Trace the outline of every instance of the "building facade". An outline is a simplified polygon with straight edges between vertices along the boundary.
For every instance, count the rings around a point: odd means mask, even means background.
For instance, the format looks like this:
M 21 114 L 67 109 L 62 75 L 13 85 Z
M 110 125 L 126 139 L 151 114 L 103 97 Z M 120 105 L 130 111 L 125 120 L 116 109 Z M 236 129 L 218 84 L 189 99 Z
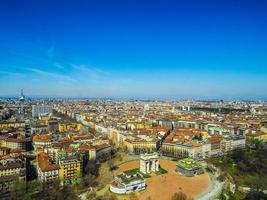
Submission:
M 40 152 L 37 157 L 38 161 L 37 165 L 37 169 L 38 179 L 42 182 L 47 184 L 48 185 L 52 184 L 58 181 L 59 181 L 60 166 L 57 164 L 53 164 L 50 159 L 50 158 L 46 153 L 42 152 Z
M 25 158 L 21 158 L 17 157 L 19 158 L 13 158 L 1 159 L 0 162 L 0 200 L 1 198 L 6 199 L 10 199 L 10 194 L 13 190 L 13 187 L 14 183 L 20 180 L 25 182 L 26 180 L 26 160 Z
M 60 181 L 61 185 L 63 185 L 74 184 L 78 182 L 81 174 L 81 164 L 79 159 L 75 156 L 67 156 L 65 157 L 64 157 L 59 160 L 60 172 Z
M 53 107 L 49 105 L 33 105 L 32 108 L 32 118 L 39 118 L 43 115 L 50 114 L 52 114 L 53 110 Z

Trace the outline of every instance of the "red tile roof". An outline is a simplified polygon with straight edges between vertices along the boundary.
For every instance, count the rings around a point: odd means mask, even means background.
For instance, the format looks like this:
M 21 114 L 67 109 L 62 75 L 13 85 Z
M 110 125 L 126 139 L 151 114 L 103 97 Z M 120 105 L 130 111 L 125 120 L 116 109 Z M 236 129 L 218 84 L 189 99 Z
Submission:
M 60 168 L 61 167 L 57 164 L 51 164 L 50 160 L 48 156 L 48 155 L 43 152 L 40 152 L 38 155 L 38 164 L 42 172 L 52 171 L 55 170 L 59 170 Z
M 33 141 L 36 142 L 47 142 L 52 141 L 52 135 L 42 135 L 36 134 L 38 135 L 33 136 Z

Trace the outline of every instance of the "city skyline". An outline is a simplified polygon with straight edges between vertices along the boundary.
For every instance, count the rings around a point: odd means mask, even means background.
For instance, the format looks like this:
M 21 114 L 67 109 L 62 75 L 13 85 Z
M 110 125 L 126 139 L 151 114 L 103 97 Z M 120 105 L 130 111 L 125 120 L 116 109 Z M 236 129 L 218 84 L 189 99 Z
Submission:
M 267 31 L 266 24 L 267 16 L 265 12 L 267 5 L 265 1 L 204 1 L 200 3 L 196 1 L 131 1 L 116 1 L 112 3 L 105 1 L 71 1 L 63 3 L 59 1 L 20 1 L 12 0 L 1 4 L 0 11 L 0 21 L 2 28 L 0 34 L 0 96 L 18 96 L 22 87 L 26 96 L 61 97 L 130 98 L 161 99 L 267 99 L 265 78 L 267 74 L 266 62 L 267 42 Z

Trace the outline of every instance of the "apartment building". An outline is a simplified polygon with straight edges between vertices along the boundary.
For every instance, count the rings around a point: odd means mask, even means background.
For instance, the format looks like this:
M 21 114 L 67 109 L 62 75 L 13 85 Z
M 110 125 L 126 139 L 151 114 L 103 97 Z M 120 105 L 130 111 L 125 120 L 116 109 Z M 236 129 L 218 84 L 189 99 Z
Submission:
M 61 185 L 73 184 L 78 182 L 81 174 L 81 163 L 79 159 L 75 156 L 68 156 L 64 157 L 59 160 L 60 172 L 60 179 Z
M 219 135 L 212 135 L 212 136 L 208 138 L 208 140 L 211 145 L 211 151 L 210 155 L 212 156 L 216 156 L 220 154 L 221 152 L 221 142 L 223 138 Z
M 52 163 L 50 158 L 47 154 L 42 151 L 38 153 L 37 160 L 38 158 L 37 167 L 38 179 L 42 182 L 44 182 L 48 184 L 49 185 L 58 181 L 59 179 L 60 169 L 60 165 Z
M 45 135 L 36 134 L 38 135 L 34 135 L 33 138 L 33 144 L 34 150 L 41 149 L 47 147 L 51 147 L 52 143 L 52 135 L 43 134 Z
M 4 122 L 0 122 L 0 130 L 13 128 L 16 129 L 21 128 L 25 128 L 25 122 L 19 121 L 2 121 Z
M 59 132 L 63 132 L 74 131 L 80 131 L 82 127 L 82 124 L 78 123 L 59 123 L 58 128 Z
M 103 144 L 94 145 L 90 147 L 89 148 L 89 159 L 91 160 L 95 160 L 104 161 L 111 158 L 112 154 L 112 148 L 110 144 L 106 143 L 101 143 Z
M 1 140 L 1 144 L 4 148 L 5 147 L 12 149 L 21 150 L 26 150 L 26 144 L 27 140 L 24 136 L 20 136 L 18 137 L 6 137 L 6 138 Z
M 20 180 L 22 181 L 26 181 L 26 159 L 22 157 L 12 157 L 8 156 L 7 158 L 1 158 L 0 161 L 0 198 L 6 199 L 10 198 L 10 194 L 13 190 L 13 186 L 15 182 Z

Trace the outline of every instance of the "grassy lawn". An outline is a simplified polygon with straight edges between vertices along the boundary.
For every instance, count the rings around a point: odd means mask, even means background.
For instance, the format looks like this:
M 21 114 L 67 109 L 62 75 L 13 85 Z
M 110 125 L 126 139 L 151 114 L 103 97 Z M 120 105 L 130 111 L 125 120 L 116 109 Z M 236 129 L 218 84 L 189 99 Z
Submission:
M 180 160 L 176 163 L 179 165 L 183 167 L 184 168 L 190 169 L 198 167 L 200 167 L 200 164 L 193 159 L 191 158 L 187 158 Z
M 108 185 L 111 183 L 114 178 L 114 171 L 110 171 L 109 168 L 108 161 L 101 163 L 101 166 L 99 170 L 99 176 L 97 177 L 97 181 L 103 185 L 103 186 Z M 128 162 L 132 160 L 136 159 L 136 157 L 134 157 L 123 152 L 118 152 L 115 158 L 111 159 L 113 162 L 115 166 L 121 165 L 123 163 Z
M 166 169 L 160 168 L 158 172 L 155 173 L 145 174 L 140 171 L 139 168 L 132 169 L 137 172 L 135 173 L 138 173 L 142 175 L 144 179 L 151 178 L 151 177 L 160 175 L 168 173 L 168 171 Z
M 150 178 L 151 176 L 152 175 L 142 173 L 139 169 L 140 168 L 136 168 L 132 170 L 135 171 L 137 173 L 141 174 L 144 179 Z
M 160 167 L 159 172 L 155 173 L 158 175 L 160 175 L 168 173 L 169 172 L 165 169 L 161 168 Z
M 111 194 L 112 194 L 109 189 L 109 184 L 105 186 L 105 187 L 100 190 L 96 191 L 96 193 L 98 196 L 102 196 L 106 194 L 107 192 Z

